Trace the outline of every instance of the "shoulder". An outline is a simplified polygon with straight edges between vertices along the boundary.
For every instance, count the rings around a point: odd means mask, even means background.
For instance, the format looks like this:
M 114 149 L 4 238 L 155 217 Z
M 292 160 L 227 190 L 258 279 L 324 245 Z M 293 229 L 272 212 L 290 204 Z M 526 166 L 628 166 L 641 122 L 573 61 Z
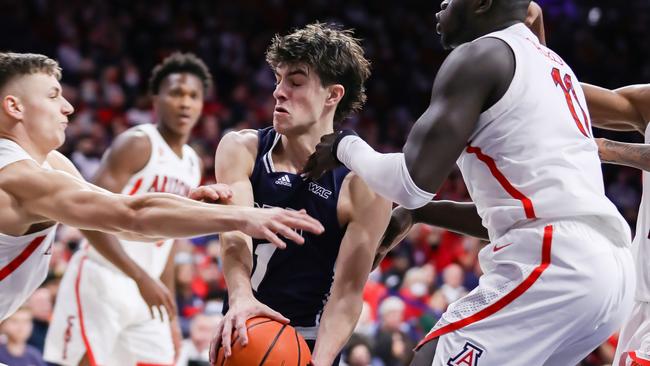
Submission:
M 83 179 L 77 168 L 74 165 L 69 159 L 59 152 L 55 150 L 49 153 L 46 159 L 46 161 L 53 169 L 66 172 L 78 178 Z
M 224 153 L 246 155 L 255 157 L 257 153 L 259 139 L 257 131 L 252 129 L 245 129 L 243 130 L 230 132 L 223 136 L 219 144 L 217 151 L 218 155 L 223 155 Z M 218 153 L 221 149 L 221 154 Z
M 133 173 L 139 171 L 145 167 L 151 156 L 152 152 L 152 143 L 148 135 L 144 132 L 138 129 L 130 129 L 116 137 L 109 149 L 106 153 L 102 165 L 108 165 L 109 167 L 123 169 Z
M 245 174 L 249 176 L 252 174 L 257 154 L 259 137 L 256 130 L 248 129 L 230 132 L 223 136 L 217 148 L 215 155 L 215 173 L 219 176 L 232 173 L 236 169 L 238 175 Z M 221 179 L 224 177 L 218 177 Z
M 494 81 L 508 75 L 512 77 L 514 70 L 514 64 L 515 60 L 513 51 L 505 41 L 494 37 L 486 37 L 462 45 L 453 50 L 443 63 L 438 74 L 441 78 L 436 79 L 437 82 L 444 81 L 449 82 L 449 85 L 460 85 L 459 81 L 469 81 L 474 84 L 483 81 Z

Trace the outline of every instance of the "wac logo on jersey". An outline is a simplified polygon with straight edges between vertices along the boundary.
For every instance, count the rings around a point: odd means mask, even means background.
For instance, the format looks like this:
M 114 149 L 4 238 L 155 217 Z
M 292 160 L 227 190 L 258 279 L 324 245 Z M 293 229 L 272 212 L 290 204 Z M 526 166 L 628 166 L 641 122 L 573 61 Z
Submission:
M 468 342 L 466 342 L 461 352 L 455 356 L 449 359 L 447 363 L 448 366 L 477 366 L 479 365 L 478 361 L 483 352 L 483 350 L 476 346 Z
M 324 188 L 317 184 L 313 182 L 309 182 L 309 186 L 308 187 L 309 191 L 325 199 L 327 199 L 331 196 L 332 192 L 333 191 Z

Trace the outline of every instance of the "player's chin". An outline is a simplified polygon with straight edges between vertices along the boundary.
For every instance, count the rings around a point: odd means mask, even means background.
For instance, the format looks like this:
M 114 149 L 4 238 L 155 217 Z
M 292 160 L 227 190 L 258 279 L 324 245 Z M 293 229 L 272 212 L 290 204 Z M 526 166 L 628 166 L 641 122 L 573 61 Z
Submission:
M 276 131 L 281 134 L 285 135 L 292 130 L 293 127 L 291 121 L 290 116 L 286 115 L 279 116 L 275 115 L 273 119 L 273 126 Z

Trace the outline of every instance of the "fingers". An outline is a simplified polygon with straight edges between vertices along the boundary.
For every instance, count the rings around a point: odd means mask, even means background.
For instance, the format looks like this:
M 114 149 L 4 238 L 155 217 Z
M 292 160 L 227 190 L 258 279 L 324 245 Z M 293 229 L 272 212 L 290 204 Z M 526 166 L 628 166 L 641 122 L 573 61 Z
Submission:
M 223 326 L 221 333 L 221 344 L 224 350 L 224 357 L 230 357 L 232 351 L 231 349 L 232 325 L 232 318 L 228 317 L 224 317 Z
M 293 211 L 285 210 L 285 216 L 281 218 L 281 222 L 285 225 L 295 229 L 303 230 L 311 232 L 315 234 L 321 234 L 324 230 L 323 225 L 317 220 L 310 216 L 304 211 Z
M 193 200 L 210 201 L 215 202 L 221 200 L 227 200 L 232 198 L 233 193 L 229 186 L 224 184 L 214 184 L 207 186 L 202 186 L 192 190 L 188 197 Z
M 276 234 L 267 227 L 264 227 L 262 230 L 264 237 L 272 244 L 281 249 L 287 248 L 286 247 L 286 243 L 279 238 Z
M 176 309 L 175 302 L 172 298 L 170 291 L 166 291 L 163 296 L 163 305 L 165 308 L 167 313 L 170 320 L 173 320 L 176 316 Z
M 218 349 L 221 343 L 221 338 L 223 326 L 223 321 L 218 324 L 217 330 L 210 345 L 210 349 L 209 353 L 210 363 L 213 364 L 216 362 L 217 358 Z
M 247 330 L 246 323 L 246 318 L 242 316 L 239 316 L 236 321 L 236 329 L 238 333 L 239 341 L 242 346 L 244 346 L 248 344 Z
M 282 315 L 282 314 L 276 311 L 267 306 L 265 306 L 262 310 L 262 315 L 275 320 L 282 323 L 287 324 L 291 321 L 290 320 Z

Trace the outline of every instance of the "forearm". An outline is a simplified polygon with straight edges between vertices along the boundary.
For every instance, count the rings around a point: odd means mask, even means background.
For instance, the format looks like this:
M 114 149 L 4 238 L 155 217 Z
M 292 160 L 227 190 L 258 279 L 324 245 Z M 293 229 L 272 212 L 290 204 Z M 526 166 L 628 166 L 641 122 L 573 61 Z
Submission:
M 650 144 L 640 144 L 626 143 L 603 139 L 603 141 L 599 148 L 601 158 L 604 162 L 628 166 L 646 171 L 650 171 Z
M 82 232 L 89 242 L 101 255 L 107 259 L 119 269 L 127 276 L 137 282 L 146 274 L 142 268 L 130 258 L 123 248 L 121 244 L 115 236 L 95 231 L 88 231 L 84 230 Z
M 412 210 L 413 222 L 418 223 L 422 223 L 439 227 L 458 233 L 475 237 L 485 240 L 489 240 L 487 230 L 482 224 L 482 220 L 477 211 L 474 203 L 470 202 L 438 201 L 433 201 L 428 204 L 416 210 Z
M 361 177 L 370 188 L 382 196 L 407 208 L 416 208 L 424 205 L 433 199 L 434 195 L 417 187 L 411 178 L 405 163 L 403 153 L 382 154 L 377 152 L 364 141 L 357 136 L 347 136 L 341 140 L 337 150 L 337 158 L 347 167 Z
M 312 357 L 313 362 L 317 366 L 326 365 L 330 366 L 347 341 L 350 337 L 359 318 L 362 307 L 362 291 L 348 291 L 347 293 L 340 296 L 333 295 L 327 303 L 324 310 L 319 327 L 317 339 Z
M 252 254 L 252 240 L 243 234 L 238 232 L 230 232 L 221 234 L 223 271 L 228 291 L 230 301 L 242 296 L 253 296 L 250 277 L 251 276 L 253 259 Z
M 128 231 L 142 234 L 148 236 L 174 238 L 188 237 L 235 230 L 242 224 L 243 216 L 242 210 L 249 209 L 243 207 L 208 204 L 168 194 L 150 194 L 134 197 L 130 205 L 133 221 Z

